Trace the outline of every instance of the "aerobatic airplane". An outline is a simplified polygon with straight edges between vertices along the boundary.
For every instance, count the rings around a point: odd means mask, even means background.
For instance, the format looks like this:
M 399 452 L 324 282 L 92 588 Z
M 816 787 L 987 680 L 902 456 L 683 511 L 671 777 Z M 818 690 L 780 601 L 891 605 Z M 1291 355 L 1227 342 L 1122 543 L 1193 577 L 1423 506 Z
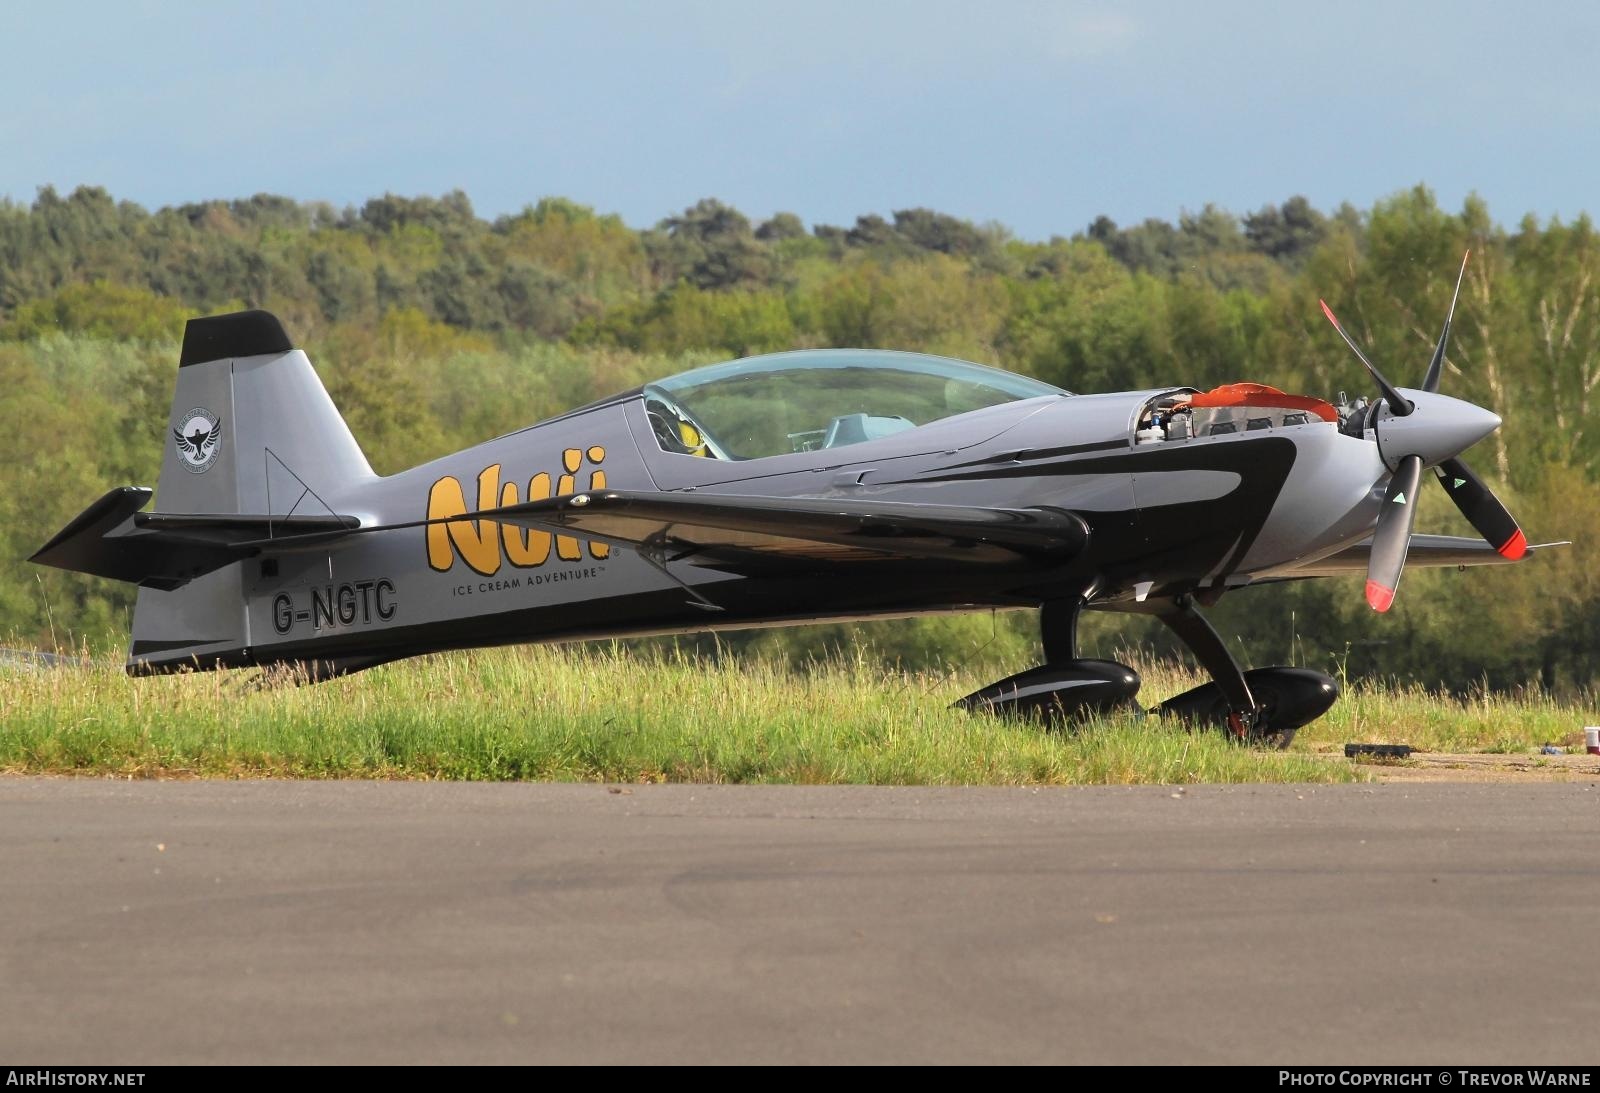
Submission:
M 470 646 L 628 636 L 986 608 L 1040 607 L 1044 663 L 965 697 L 968 709 L 1062 717 L 1131 704 L 1141 681 L 1127 665 L 1079 657 L 1075 629 L 1084 608 L 1151 614 L 1174 630 L 1214 681 L 1162 703 L 1162 712 L 1223 725 L 1241 737 L 1280 747 L 1338 695 L 1327 674 L 1288 666 L 1242 671 L 1200 610 L 1231 590 L 1264 582 L 1365 573 L 1367 601 L 1388 610 L 1405 565 L 1453 566 L 1516 561 L 1530 549 L 1514 519 L 1458 455 L 1500 425 L 1496 414 L 1437 392 L 1451 323 L 1448 317 L 1420 388 L 1395 388 L 1322 307 L 1370 373 L 1382 396 L 1337 404 L 1253 383 L 1078 395 L 994 368 L 917 353 L 824 349 L 751 357 L 675 375 L 388 477 L 375 475 L 309 362 L 270 313 L 253 311 L 190 320 L 185 331 L 155 512 L 148 487 L 112 489 L 33 555 L 32 561 L 139 584 L 128 670 L 142 673 L 298 662 L 319 679 L 414 655 Z M 1417 490 L 1431 468 L 1482 539 L 1412 534 Z

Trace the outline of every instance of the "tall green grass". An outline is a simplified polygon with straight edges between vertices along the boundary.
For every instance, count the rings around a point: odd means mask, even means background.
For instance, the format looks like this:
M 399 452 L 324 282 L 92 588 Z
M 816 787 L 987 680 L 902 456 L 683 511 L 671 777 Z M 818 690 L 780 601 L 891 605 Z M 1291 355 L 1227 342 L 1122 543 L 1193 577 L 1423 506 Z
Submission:
M 1343 781 L 1357 777 L 1348 766 L 1313 752 L 1348 739 L 1401 740 L 1429 749 L 1517 750 L 1551 739 L 1581 739 L 1582 713 L 1553 703 L 1485 698 L 1460 705 L 1412 691 L 1357 690 L 1283 754 L 1232 745 L 1219 732 L 1189 732 L 1166 721 L 1124 714 L 1063 733 L 948 709 L 948 703 L 992 677 L 894 672 L 865 657 L 830 659 L 798 671 L 769 658 L 699 659 L 685 655 L 601 646 L 477 651 L 407 661 L 316 686 L 302 686 L 286 673 L 228 672 L 130 679 L 114 663 L 53 670 L 7 669 L 0 673 L 0 771 L 71 772 L 129 776 L 292 777 L 1006 785 Z M 1149 705 L 1199 681 L 1170 665 L 1142 665 Z
M 1295 746 L 1313 750 L 1352 741 L 1405 743 L 1421 751 L 1517 753 L 1548 744 L 1582 751 L 1584 725 L 1600 724 L 1593 696 L 1559 698 L 1531 688 L 1513 694 L 1479 691 L 1460 698 L 1434 693 L 1418 685 L 1397 686 L 1380 683 L 1361 684 L 1346 692 L 1324 717 L 1301 730 Z

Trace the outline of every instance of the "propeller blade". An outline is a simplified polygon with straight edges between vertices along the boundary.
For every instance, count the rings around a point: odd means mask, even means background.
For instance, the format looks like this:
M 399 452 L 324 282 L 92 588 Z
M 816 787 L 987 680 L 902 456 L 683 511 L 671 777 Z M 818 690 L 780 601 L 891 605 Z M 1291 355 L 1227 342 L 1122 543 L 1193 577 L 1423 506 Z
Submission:
M 1326 302 L 1319 299 L 1319 303 L 1325 315 L 1336 330 L 1366 368 L 1379 387 L 1385 400 L 1394 416 L 1401 417 L 1409 415 L 1413 408 L 1411 403 L 1384 377 L 1342 326 Z
M 1375 530 L 1369 558 L 1366 600 L 1375 611 L 1386 612 L 1393 603 L 1408 551 L 1415 518 L 1417 492 L 1423 467 L 1422 457 L 1411 454 L 1402 460 L 1388 487 Z
M 1464 256 L 1451 304 L 1437 345 L 1422 385 L 1422 391 L 1437 392 L 1440 382 L 1444 358 L 1452 320 L 1470 253 L 1469 249 Z
M 1460 458 L 1452 458 L 1441 463 L 1435 469 L 1441 483 L 1462 514 L 1495 550 L 1507 559 L 1516 560 L 1526 555 L 1527 545 L 1526 537 L 1513 517 L 1488 486 L 1480 480 Z

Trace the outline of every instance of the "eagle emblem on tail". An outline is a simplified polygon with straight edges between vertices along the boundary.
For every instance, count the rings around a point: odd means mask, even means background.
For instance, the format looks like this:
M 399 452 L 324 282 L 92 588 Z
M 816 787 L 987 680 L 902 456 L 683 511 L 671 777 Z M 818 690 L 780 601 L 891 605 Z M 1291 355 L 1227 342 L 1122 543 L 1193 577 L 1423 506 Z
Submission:
M 218 416 L 203 408 L 197 407 L 186 413 L 178 426 L 172 429 L 172 433 L 179 456 L 188 470 L 198 473 L 206 471 L 215 460 L 223 427 Z

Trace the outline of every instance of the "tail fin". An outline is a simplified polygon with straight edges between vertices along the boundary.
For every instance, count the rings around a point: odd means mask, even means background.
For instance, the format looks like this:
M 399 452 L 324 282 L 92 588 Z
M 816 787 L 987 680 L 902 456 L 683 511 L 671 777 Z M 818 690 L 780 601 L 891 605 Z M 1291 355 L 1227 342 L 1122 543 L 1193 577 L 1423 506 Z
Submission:
M 126 487 L 106 495 L 33 556 L 33 561 L 140 583 L 128 669 L 153 670 L 247 662 L 251 643 L 246 607 L 247 576 L 237 562 L 258 552 L 251 544 L 277 534 L 353 527 L 358 521 L 334 513 L 325 499 L 375 475 L 303 352 L 293 347 L 277 318 L 262 310 L 190 320 L 185 331 L 154 513 L 140 513 L 150 491 Z
M 186 327 L 156 500 L 158 513 L 260 516 L 279 521 L 297 516 L 335 516 L 323 498 L 353 481 L 373 477 L 372 469 L 303 352 L 293 347 L 276 316 L 258 310 L 190 320 Z M 133 622 L 129 670 L 159 670 L 163 667 L 243 660 L 251 643 L 246 606 L 247 576 L 240 564 L 229 564 L 172 590 L 141 587 Z
M 284 517 L 312 505 L 318 514 L 325 512 L 315 499 L 321 493 L 374 475 L 367 461 L 302 350 L 294 349 L 277 318 L 261 310 L 191 320 L 186 327 L 165 452 L 156 496 L 158 511 L 168 514 L 255 514 Z

